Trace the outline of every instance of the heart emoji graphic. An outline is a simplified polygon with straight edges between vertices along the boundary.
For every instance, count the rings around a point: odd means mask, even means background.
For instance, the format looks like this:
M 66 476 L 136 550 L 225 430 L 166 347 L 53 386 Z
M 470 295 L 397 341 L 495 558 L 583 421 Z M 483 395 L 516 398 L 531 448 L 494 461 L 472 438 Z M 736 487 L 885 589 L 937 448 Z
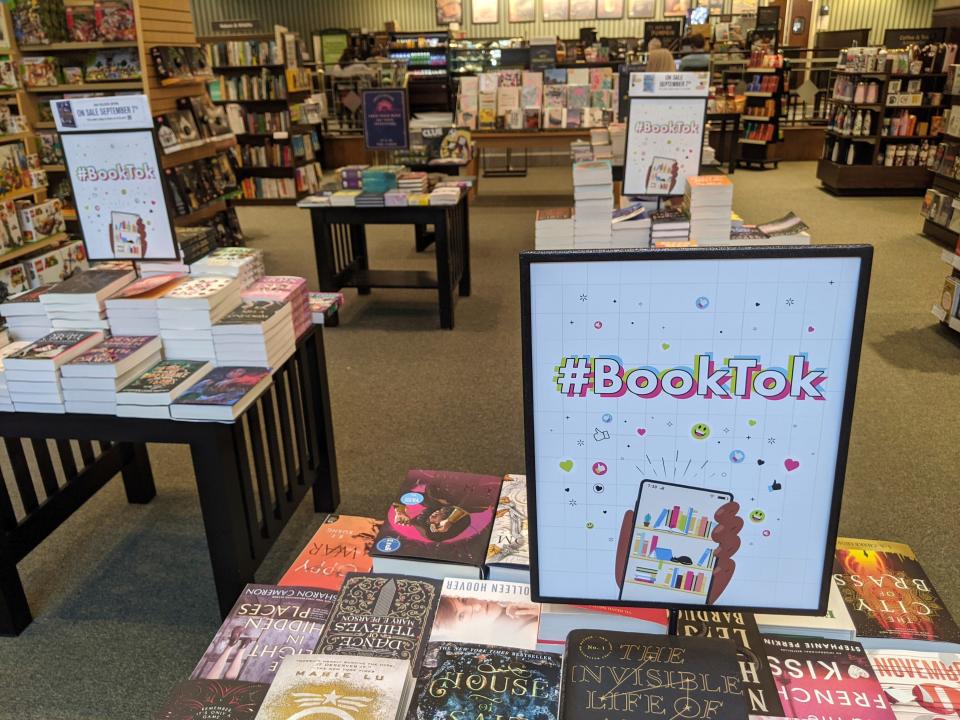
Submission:
M 574 466 L 574 462 L 571 460 L 565 460 L 558 463 L 561 469 L 566 472 L 570 472 Z
M 787 471 L 791 472 L 795 470 L 800 466 L 800 462 L 796 460 L 788 458 L 784 461 L 784 465 Z
M 637 428 L 637 434 L 640 436 L 644 436 L 647 432 L 646 428 Z
M 748 421 L 748 425 L 752 427 L 757 425 L 757 420 L 753 419 L 749 420 Z
M 813 333 L 815 330 L 814 326 L 808 326 L 807 330 L 809 333 Z
M 662 343 L 661 347 L 662 347 L 663 350 L 667 350 L 670 348 L 670 344 L 668 343 Z
M 765 464 L 765 461 L 761 459 L 758 459 L 757 462 L 758 466 L 761 466 Z

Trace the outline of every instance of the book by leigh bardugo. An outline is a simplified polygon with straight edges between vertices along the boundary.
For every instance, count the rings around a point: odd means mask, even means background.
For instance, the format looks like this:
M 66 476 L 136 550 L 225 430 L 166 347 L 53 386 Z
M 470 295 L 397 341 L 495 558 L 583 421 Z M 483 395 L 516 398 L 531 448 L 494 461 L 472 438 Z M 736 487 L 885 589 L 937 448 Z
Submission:
M 328 515 L 319 528 L 281 579 L 279 585 L 296 585 L 322 588 L 335 592 L 339 591 L 347 573 L 368 573 L 372 567 L 372 560 L 369 554 L 381 521 L 366 517 L 342 515 Z
M 564 720 L 604 720 L 629 717 L 633 720 L 747 720 L 747 710 L 734 643 L 728 640 L 692 637 L 666 636 L 595 630 L 574 630 L 568 634 L 564 657 L 560 718 Z
M 559 700 L 561 663 L 560 655 L 514 648 L 444 642 L 440 647 L 435 668 L 423 668 L 413 694 L 407 720 L 461 720 L 522 718 L 526 720 L 555 720 Z
M 429 579 L 387 574 L 351 574 L 347 575 L 315 651 L 319 654 L 348 655 L 363 655 L 408 660 L 415 675 L 419 670 L 441 591 L 441 582 Z
M 960 643 L 960 630 L 909 546 L 901 543 L 840 537 L 837 541 L 834 563 L 834 579 L 855 626 L 857 639 L 870 647 L 908 646 L 912 649 L 923 650 L 923 643 Z
M 676 634 L 680 636 L 718 638 L 733 640 L 736 645 L 744 694 L 749 706 L 751 715 L 773 716 L 780 717 L 783 713 L 777 690 L 766 659 L 765 648 L 753 614 L 740 612 L 722 612 L 706 610 L 693 610 L 679 609 Z
M 200 679 L 181 681 L 176 685 L 159 711 L 152 716 L 152 720 L 247 720 L 254 720 L 269 687 L 268 684 L 233 681 Z
M 193 672 L 191 678 L 238 680 L 268 683 L 273 679 L 283 657 L 293 654 L 312 653 L 337 595 L 320 589 L 299 587 L 280 587 L 268 585 L 248 584 L 226 618 Z
M 823 717 L 832 720 L 897 720 L 895 715 L 860 643 L 853 641 L 765 636 L 764 641 L 768 662 L 779 693 L 785 716 L 793 718 Z

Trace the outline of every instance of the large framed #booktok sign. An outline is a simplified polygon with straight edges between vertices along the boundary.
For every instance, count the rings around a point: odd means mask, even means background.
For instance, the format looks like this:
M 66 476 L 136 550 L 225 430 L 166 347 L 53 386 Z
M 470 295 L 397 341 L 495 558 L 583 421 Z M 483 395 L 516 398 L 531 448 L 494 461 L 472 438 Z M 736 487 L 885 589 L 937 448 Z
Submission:
M 709 78 L 707 73 L 680 72 L 676 73 L 654 73 L 639 72 L 630 74 L 626 151 L 622 194 L 653 197 L 659 197 L 683 194 L 687 177 L 699 175 L 705 123 Z
M 822 614 L 826 611 L 859 360 L 872 254 L 870 246 L 775 248 L 683 248 L 670 250 L 522 252 L 521 258 L 525 427 L 532 594 L 540 602 L 667 607 L 699 606 L 727 610 Z
M 111 97 L 75 98 L 51 101 L 56 126 L 61 135 L 66 163 L 73 189 L 87 253 L 90 260 L 177 260 L 178 253 L 168 194 L 159 157 L 148 100 L 143 94 Z

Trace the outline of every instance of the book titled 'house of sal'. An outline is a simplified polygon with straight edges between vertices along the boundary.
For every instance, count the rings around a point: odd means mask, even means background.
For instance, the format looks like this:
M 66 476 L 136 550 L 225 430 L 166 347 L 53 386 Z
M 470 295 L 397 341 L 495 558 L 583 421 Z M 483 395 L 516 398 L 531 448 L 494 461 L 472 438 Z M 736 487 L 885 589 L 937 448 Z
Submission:
M 665 636 L 590 630 L 575 630 L 568 635 L 564 657 L 560 709 L 560 720 L 660 720 L 672 718 L 679 720 L 747 720 L 747 706 L 743 694 L 735 646 L 732 641 L 706 638 Z
M 408 472 L 387 514 L 371 553 L 375 572 L 402 573 L 435 578 L 456 577 L 481 579 L 501 484 L 501 477 L 465 473 L 414 469 Z
M 335 594 L 312 588 L 249 584 L 245 588 L 191 675 L 193 679 L 222 679 L 269 683 L 275 675 L 283 658 L 288 655 L 312 653 L 335 599 Z
M 392 575 L 351 573 L 347 575 L 329 619 L 315 650 L 316 654 L 347 655 L 361 655 L 409 660 L 414 676 L 419 670 L 441 591 L 441 582 L 429 579 Z

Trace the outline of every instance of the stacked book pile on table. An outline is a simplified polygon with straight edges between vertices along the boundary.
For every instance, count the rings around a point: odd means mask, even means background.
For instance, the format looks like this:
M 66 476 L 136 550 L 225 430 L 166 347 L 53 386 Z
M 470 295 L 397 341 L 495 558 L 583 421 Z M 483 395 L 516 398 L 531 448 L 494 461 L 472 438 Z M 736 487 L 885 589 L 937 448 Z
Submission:
M 265 276 L 241 293 L 242 300 L 246 302 L 259 301 L 271 301 L 290 305 L 295 335 L 299 337 L 311 327 L 312 321 L 309 299 L 309 292 L 305 279 L 297 276 Z
M 212 331 L 217 364 L 222 365 L 249 365 L 277 369 L 294 353 L 296 340 L 290 304 L 272 301 L 244 301 L 214 324 Z
M 17 295 L 5 301 L 2 307 L 2 316 L 6 321 L 8 334 L 12 339 L 32 342 L 49 333 L 52 329 L 51 321 L 46 312 L 46 308 L 40 302 L 40 297 L 50 289 L 53 285 L 42 285 L 36 288 Z
M 213 324 L 239 304 L 242 285 L 239 280 L 224 277 L 206 276 L 192 276 L 183 280 L 157 301 L 159 327 L 165 350 L 169 357 L 216 362 L 216 357 L 212 331 Z
M 125 335 L 160 334 L 160 325 L 158 307 L 158 300 L 187 278 L 184 273 L 174 272 L 144 277 L 123 288 L 105 301 L 106 313 L 111 333 L 115 335 Z
M 117 394 L 119 390 L 159 361 L 162 354 L 162 340 L 156 336 L 110 336 L 61 367 L 61 381 L 66 411 L 74 413 L 116 414 Z
M 136 279 L 137 274 L 129 265 L 127 270 L 111 269 L 94 269 L 79 273 L 47 290 L 38 297 L 54 329 L 109 329 L 104 301 L 110 296 Z
M 651 231 L 652 223 L 650 214 L 646 210 L 643 203 L 636 202 L 625 205 L 612 213 L 612 246 L 620 248 L 636 248 L 649 247 L 651 239 Z
M 595 161 L 575 163 L 573 167 L 573 180 L 575 205 L 574 222 L 574 246 L 586 248 L 610 248 L 612 239 L 612 214 L 614 206 L 612 167 L 608 159 Z
M 0 349 L 0 411 L 7 412 L 13 412 L 15 409 L 8 388 L 4 362 L 5 358 L 17 352 L 31 343 L 24 341 L 18 341 L 7 344 Z
M 329 515 L 276 585 L 248 584 L 187 679 L 177 684 L 153 719 L 214 716 L 211 709 L 257 720 L 326 717 L 357 720 L 361 718 L 587 720 L 679 718 L 689 720 L 746 720 L 758 717 L 899 720 L 942 716 L 960 691 L 960 631 L 908 545 L 839 537 L 825 591 L 828 599 L 826 616 L 756 614 L 694 606 L 678 609 L 671 629 L 666 609 L 542 604 L 533 600 L 529 581 L 526 485 L 524 475 L 491 476 L 430 470 L 410 470 L 381 518 Z M 454 517 L 437 498 L 470 498 L 469 510 L 456 506 L 466 531 L 451 544 L 421 534 L 440 531 L 436 514 Z M 270 650 L 281 645 L 291 650 L 280 659 Z M 664 715 L 657 708 L 681 708 Z
M 339 316 L 339 309 L 343 306 L 344 300 L 343 294 L 339 292 L 310 292 L 308 295 L 309 305 L 313 324 L 318 325 L 329 325 L 334 326 L 338 324 Z
M 689 244 L 690 219 L 682 209 L 666 207 L 651 213 L 651 244 L 657 247 L 679 246 Z
M 729 241 L 731 234 L 731 220 L 733 197 L 733 184 L 726 175 L 703 175 L 705 176 L 688 177 L 683 202 L 683 208 L 690 218 L 690 239 L 700 245 L 712 245 Z
M 246 247 L 224 247 L 215 250 L 190 266 L 190 273 L 194 275 L 209 275 L 235 278 L 239 279 L 243 287 L 247 287 L 265 274 L 265 269 L 262 250 Z
M 439 173 L 411 172 L 406 166 L 386 165 L 382 166 L 350 166 L 339 170 L 340 183 L 336 187 L 324 186 L 316 193 L 298 202 L 298 207 L 392 207 L 438 205 L 455 205 L 464 193 L 474 185 L 474 178 L 467 176 L 449 176 Z
M 570 208 L 551 208 L 537 210 L 535 225 L 535 249 L 564 249 L 574 247 L 574 211 Z

